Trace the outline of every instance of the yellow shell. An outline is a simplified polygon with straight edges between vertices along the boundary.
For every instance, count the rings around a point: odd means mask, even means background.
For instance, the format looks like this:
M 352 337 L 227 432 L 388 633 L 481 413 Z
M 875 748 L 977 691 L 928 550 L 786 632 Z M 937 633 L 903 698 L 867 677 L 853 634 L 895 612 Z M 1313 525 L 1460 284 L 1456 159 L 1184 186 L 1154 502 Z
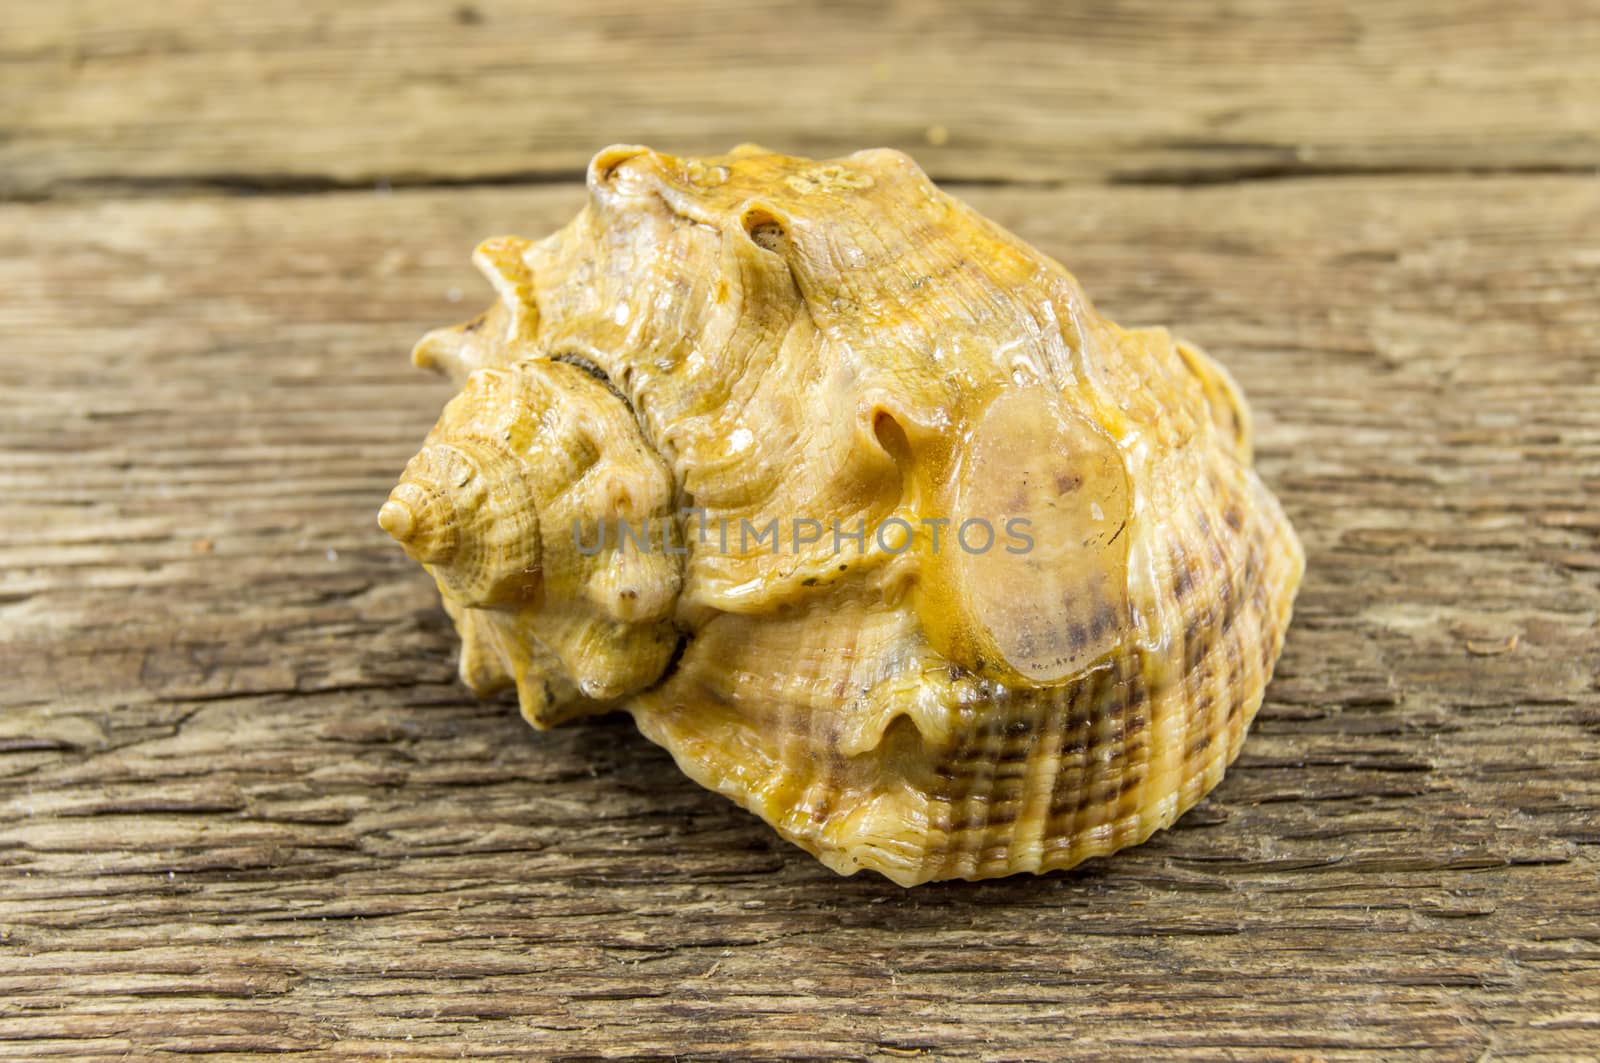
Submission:
M 1200 800 L 1238 752 L 1280 649 L 1303 566 L 1302 551 L 1278 504 L 1252 471 L 1247 410 L 1229 375 L 1200 351 L 1158 329 L 1125 330 L 1099 316 L 1064 268 L 936 188 L 906 155 L 875 149 L 824 164 L 744 146 L 721 158 L 679 159 L 638 147 L 609 147 L 590 164 L 588 204 L 565 229 L 538 243 L 507 237 L 483 243 L 475 259 L 500 296 L 484 316 L 423 338 L 413 360 L 448 373 L 462 386 L 380 513 L 380 523 L 432 572 L 463 639 L 461 675 L 480 694 L 513 684 L 534 726 L 622 708 L 697 781 L 739 802 L 840 873 L 871 867 L 901 884 L 1059 869 L 1146 839 Z

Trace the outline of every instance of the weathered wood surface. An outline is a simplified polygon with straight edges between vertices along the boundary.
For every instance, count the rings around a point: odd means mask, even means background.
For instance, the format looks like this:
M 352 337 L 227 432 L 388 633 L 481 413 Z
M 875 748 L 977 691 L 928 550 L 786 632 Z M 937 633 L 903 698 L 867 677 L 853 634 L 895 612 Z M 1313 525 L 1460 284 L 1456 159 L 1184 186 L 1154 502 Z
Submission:
M 796 6 L 771 0 L 635 3 L 624 0 L 399 0 L 335 6 L 310 0 L 187 0 L 136 5 L 119 0 L 49 0 L 8 4 L 0 33 L 0 194 L 32 196 L 123 188 L 322 188 L 352 183 L 573 178 L 601 143 L 640 141 L 680 152 L 720 151 L 749 138 L 802 154 L 827 155 L 880 144 L 911 148 L 935 177 L 1001 181 L 1225 179 L 1244 175 L 1451 169 L 1591 170 L 1600 164 L 1600 9 L 1592 0 L 1426 2 L 1226 0 L 1059 4 L 1029 0 Z
M 1593 175 L 1470 175 L 1492 162 L 1554 172 L 1594 158 L 1594 21 L 1553 5 L 1510 19 L 1474 7 L 1457 22 L 1307 3 L 1290 24 L 1118 8 L 982 23 L 901 14 L 836 45 L 804 35 L 833 16 L 741 12 L 567 15 L 530 41 L 495 4 L 303 16 L 293 3 L 222 14 L 33 4 L 0 21 L 0 188 L 62 201 L 0 203 L 0 1059 L 256 1056 L 471 1058 L 1477 1059 L 1600 1058 L 1600 194 Z M 1039 178 L 1019 145 L 1042 150 L 1050 180 L 1211 164 L 1152 155 L 1142 133 L 1095 142 L 1080 103 L 1058 99 L 1066 54 L 1101 104 L 1185 129 L 1214 91 L 1239 101 L 1253 138 L 1345 146 L 1349 167 L 1439 171 L 1168 187 L 956 185 L 974 204 L 1068 263 L 1116 320 L 1174 324 L 1233 368 L 1257 409 L 1261 467 L 1305 537 L 1310 565 L 1283 662 L 1244 754 L 1212 798 L 1150 844 L 1062 875 L 902 890 L 876 878 L 838 879 L 748 815 L 686 781 L 621 718 L 535 735 L 507 702 L 478 703 L 454 681 L 454 638 L 426 578 L 374 527 L 374 511 L 448 394 L 404 358 L 421 330 L 475 313 L 489 298 L 465 257 L 483 235 L 548 232 L 582 202 L 576 183 L 234 197 L 193 189 L 341 182 L 565 173 L 602 141 L 649 138 L 676 150 L 753 136 L 817 150 L 916 137 L 955 96 L 989 123 L 922 155 L 951 175 Z M 887 61 L 934 96 L 849 94 L 895 32 L 923 47 Z M 1312 96 L 1366 77 L 1399 86 L 1384 109 L 1362 94 L 1349 115 L 1319 116 Z M 403 73 L 465 65 L 480 48 L 491 68 L 393 101 Z M 773 105 L 803 71 L 834 71 L 829 109 Z M 480 103 L 474 86 L 562 87 L 561 102 Z M 1399 41 L 1430 50 L 1440 82 L 1397 64 Z M 773 77 L 714 109 L 700 105 L 759 66 Z M 935 77 L 925 63 L 965 39 L 973 62 Z M 1272 63 L 1282 33 L 1313 86 Z M 291 113 L 307 84 L 325 85 L 320 113 Z M 537 51 L 536 75 L 500 68 Z M 509 120 L 524 139 L 490 143 Z
M 374 528 L 373 512 L 446 394 L 404 361 L 412 337 L 487 300 L 462 255 L 482 233 L 548 230 L 581 196 L 569 187 L 0 208 L 6 354 L 0 615 L 7 709 L 0 719 L 0 1056 L 296 1049 L 363 1055 L 785 1053 L 1091 1057 L 1126 1048 L 1273 1057 L 1292 1050 L 1452 1059 L 1592 1049 L 1600 1035 L 1596 645 L 1600 399 L 1595 350 L 1600 186 L 1588 179 L 1294 181 L 1200 190 L 972 190 L 975 204 L 1071 262 L 1120 319 L 1173 321 L 1226 357 L 1260 410 L 1261 464 L 1305 536 L 1311 563 L 1288 650 L 1248 749 L 1212 800 L 1149 845 L 1066 875 L 903 891 L 874 878 L 839 880 L 745 814 L 684 780 L 622 720 L 535 735 L 506 703 L 478 704 L 452 681 L 453 639 L 426 578 Z

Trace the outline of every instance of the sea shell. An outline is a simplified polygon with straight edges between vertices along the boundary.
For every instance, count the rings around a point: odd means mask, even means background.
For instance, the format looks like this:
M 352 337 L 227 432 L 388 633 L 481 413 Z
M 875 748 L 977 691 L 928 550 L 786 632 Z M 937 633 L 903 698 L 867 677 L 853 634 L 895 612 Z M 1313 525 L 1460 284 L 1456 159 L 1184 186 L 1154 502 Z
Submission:
M 461 387 L 380 513 L 380 524 L 432 573 L 462 637 L 461 677 L 480 694 L 515 684 L 524 715 L 537 727 L 622 708 L 698 782 L 735 800 L 842 874 L 869 867 L 902 884 L 1054 870 L 1143 841 L 1198 802 L 1237 754 L 1281 648 L 1304 559 L 1283 511 L 1252 470 L 1248 416 L 1239 390 L 1219 364 L 1160 328 L 1124 330 L 1099 315 L 1064 268 L 937 188 L 905 154 L 874 149 L 822 164 L 745 145 L 720 158 L 680 159 L 632 145 L 604 149 L 588 168 L 589 202 L 566 228 L 539 243 L 507 236 L 481 244 L 474 258 L 500 296 L 484 316 L 423 338 L 413 360 L 449 374 Z

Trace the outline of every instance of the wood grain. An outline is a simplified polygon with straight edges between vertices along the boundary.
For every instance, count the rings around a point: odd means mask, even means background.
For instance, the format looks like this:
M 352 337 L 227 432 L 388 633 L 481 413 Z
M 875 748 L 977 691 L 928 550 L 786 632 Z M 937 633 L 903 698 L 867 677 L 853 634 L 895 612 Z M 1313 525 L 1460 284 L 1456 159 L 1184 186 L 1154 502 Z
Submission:
M 876 878 L 839 879 L 719 797 L 692 786 L 622 718 L 536 735 L 506 702 L 478 703 L 453 681 L 454 638 L 425 576 L 374 527 L 373 513 L 447 394 L 443 384 L 407 367 L 405 349 L 424 328 L 470 315 L 489 297 L 464 260 L 484 234 L 547 232 L 582 201 L 577 186 L 0 206 L 0 389 L 0 673 L 0 1058 L 31 1059 L 306 1053 L 318 1058 L 828 1058 L 1565 1059 L 1592 1056 L 1600 1039 L 1600 652 L 1600 382 L 1597 378 L 1600 186 L 1582 177 L 1308 179 L 1199 188 L 959 189 L 976 205 L 1070 264 L 1117 320 L 1171 323 L 1224 358 L 1258 409 L 1261 465 L 1306 540 L 1310 566 L 1286 653 L 1245 754 L 1210 800 L 1150 844 L 1062 875 L 902 890 Z
M 1229 0 L 990 4 L 405 0 L 360 4 L 26 0 L 0 24 L 0 1059 L 302 1058 L 1600 1060 L 1600 207 L 1600 5 Z M 876 878 L 839 879 L 737 808 L 688 782 L 622 718 L 536 735 L 507 701 L 477 702 L 454 679 L 455 638 L 426 577 L 375 527 L 374 512 L 449 393 L 405 360 L 414 338 L 489 301 L 466 256 L 485 235 L 547 233 L 582 203 L 581 168 L 608 141 L 702 152 L 750 139 L 820 156 L 880 143 L 905 148 L 972 203 L 1067 263 L 1120 323 L 1167 323 L 1222 358 L 1257 411 L 1260 465 L 1307 543 L 1309 568 L 1284 658 L 1244 754 L 1212 797 L 1151 843 L 1062 875 L 902 890 Z
M 186 0 L 142 5 L 106 0 L 23 0 L 0 23 L 0 196 L 25 197 L 199 188 L 321 190 L 353 185 L 573 179 L 604 143 L 637 141 L 678 153 L 719 152 L 745 139 L 820 157 L 874 145 L 911 149 L 937 178 L 1006 182 L 1219 180 L 1289 174 L 1462 170 L 1593 171 L 1600 163 L 1600 8 L 1593 0 L 1432 4 L 1421 0 L 1203 0 L 1197 3 L 898 2 L 890 5 L 598 0 L 397 0 L 336 6 L 309 0 Z

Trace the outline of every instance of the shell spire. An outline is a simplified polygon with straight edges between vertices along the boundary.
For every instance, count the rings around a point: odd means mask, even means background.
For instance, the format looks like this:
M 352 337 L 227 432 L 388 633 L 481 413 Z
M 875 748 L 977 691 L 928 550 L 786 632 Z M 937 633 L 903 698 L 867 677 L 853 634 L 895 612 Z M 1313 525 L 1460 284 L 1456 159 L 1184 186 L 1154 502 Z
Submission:
M 1158 328 L 1124 329 L 1102 317 L 1063 267 L 938 189 L 906 155 L 877 149 L 822 163 L 743 145 L 724 156 L 685 160 L 632 145 L 605 149 L 589 165 L 589 203 L 567 227 L 540 242 L 508 236 L 483 243 L 474 258 L 498 296 L 485 315 L 422 339 L 413 360 L 450 376 L 461 388 L 380 512 L 379 523 L 432 573 L 463 640 L 461 675 L 479 693 L 515 684 L 526 716 L 538 726 L 621 707 L 696 780 L 734 799 L 841 873 L 871 868 L 903 884 L 1056 869 L 1145 840 L 1201 799 L 1237 754 L 1282 646 L 1304 560 L 1284 513 L 1251 467 L 1250 415 L 1237 383 L 1205 353 Z
M 462 679 L 482 694 L 515 683 L 527 718 L 540 727 L 598 710 L 658 679 L 679 638 L 671 618 L 682 577 L 678 555 L 628 548 L 617 529 L 671 520 L 673 494 L 669 471 L 644 444 L 625 403 L 582 368 L 552 360 L 530 360 L 502 369 L 475 369 L 379 511 L 379 525 L 432 573 L 463 631 Z

